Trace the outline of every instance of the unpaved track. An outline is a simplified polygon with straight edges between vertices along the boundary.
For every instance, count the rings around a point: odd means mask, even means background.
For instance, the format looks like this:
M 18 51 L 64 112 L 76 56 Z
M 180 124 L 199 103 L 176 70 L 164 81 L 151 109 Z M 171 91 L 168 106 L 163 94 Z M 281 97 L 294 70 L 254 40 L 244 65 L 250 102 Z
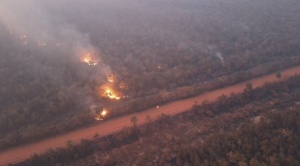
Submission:
M 78 143 L 82 139 L 92 139 L 96 132 L 101 136 L 108 135 L 120 131 L 124 127 L 128 126 L 132 126 L 130 119 L 135 114 L 138 120 L 137 125 L 141 125 L 147 123 L 147 114 L 152 118 L 150 119 L 155 119 L 162 114 L 175 115 L 183 112 L 188 110 L 192 107 L 195 102 L 202 103 L 205 99 L 211 102 L 217 100 L 217 98 L 223 94 L 229 96 L 231 92 L 238 93 L 242 93 L 247 83 L 251 82 L 254 88 L 263 86 L 265 82 L 273 82 L 282 81 L 286 79 L 295 74 L 300 74 L 300 67 L 294 67 L 281 72 L 282 76 L 280 79 L 276 78 L 275 73 L 270 74 L 230 86 L 212 91 L 202 94 L 198 96 L 182 100 L 174 101 L 159 107 L 160 108 L 150 108 L 141 112 L 134 114 L 126 115 L 125 116 L 110 120 L 97 124 L 97 125 L 84 128 L 78 130 L 54 137 L 35 143 L 13 148 L 0 153 L 0 165 L 6 165 L 9 163 L 15 163 L 20 162 L 30 157 L 35 154 L 39 154 L 46 151 L 47 149 L 61 147 L 65 146 L 67 141 L 70 140 L 74 143 Z

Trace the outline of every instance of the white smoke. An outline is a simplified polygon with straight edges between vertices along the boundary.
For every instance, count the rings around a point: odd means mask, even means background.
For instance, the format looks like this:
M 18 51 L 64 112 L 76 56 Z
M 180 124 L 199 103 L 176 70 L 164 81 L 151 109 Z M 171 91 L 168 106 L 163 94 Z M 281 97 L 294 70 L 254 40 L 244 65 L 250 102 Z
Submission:
M 89 67 L 91 66 L 78 65 L 80 62 L 84 53 L 88 52 L 92 54 L 101 62 L 100 51 L 91 44 L 89 35 L 80 31 L 75 24 L 70 22 L 66 17 L 62 17 L 57 13 L 53 12 L 52 8 L 59 8 L 59 12 L 64 12 L 64 9 L 72 10 L 72 8 L 68 8 L 68 3 L 72 3 L 72 1 L 68 1 L 25 0 L 0 0 L 0 22 L 8 31 L 13 39 L 15 39 L 16 43 L 26 41 L 25 46 L 24 47 L 32 50 L 33 57 L 30 66 L 36 71 L 50 78 L 63 90 L 69 93 L 70 96 L 79 96 L 78 98 L 86 99 L 86 104 L 94 103 L 93 99 L 90 95 L 94 90 L 87 85 L 83 86 L 79 86 L 78 82 L 65 83 L 64 79 L 65 75 L 64 70 L 71 71 L 75 78 L 83 82 L 94 82 L 101 84 L 106 79 L 105 76 L 111 72 L 110 67 L 104 64 L 97 66 Z M 60 61 L 56 63 L 47 63 L 39 64 L 36 57 L 42 57 L 48 61 Z M 27 56 L 24 52 L 23 56 Z
M 221 52 L 219 52 L 216 46 L 212 45 L 208 45 L 207 47 L 209 51 L 210 55 L 215 56 L 220 60 L 223 66 L 225 65 L 224 60 L 224 58 Z
M 224 59 L 222 55 L 222 53 L 218 52 L 216 52 L 216 56 L 220 59 L 223 65 L 224 65 Z
M 53 47 L 51 48 L 59 47 L 63 47 L 68 49 L 68 51 L 72 51 L 69 54 L 75 55 L 82 50 L 90 50 L 95 52 L 95 48 L 91 45 L 90 40 L 88 35 L 80 32 L 76 28 L 76 27 L 54 13 L 51 12 L 44 3 L 40 0 L 0 0 L 0 23 L 4 25 L 13 36 L 17 38 L 25 38 L 33 45 L 41 47 Z

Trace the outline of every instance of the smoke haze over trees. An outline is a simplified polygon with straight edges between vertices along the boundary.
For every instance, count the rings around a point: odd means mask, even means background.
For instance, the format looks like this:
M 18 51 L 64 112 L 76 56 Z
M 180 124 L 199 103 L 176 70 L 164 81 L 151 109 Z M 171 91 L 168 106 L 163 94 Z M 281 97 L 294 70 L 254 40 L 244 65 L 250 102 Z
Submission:
M 118 107 L 110 113 L 115 116 L 158 104 L 162 101 L 168 101 L 190 96 L 196 93 L 230 84 L 285 67 L 300 64 L 300 1 L 295 0 L 191 0 L 51 0 L 0 0 L 0 148 L 10 146 L 28 140 L 58 133 L 91 123 L 90 107 L 94 105 L 101 107 Z M 107 75 L 112 73 L 116 76 L 115 88 L 127 97 L 118 102 L 108 101 L 99 97 L 96 90 L 98 86 L 105 83 Z M 81 63 L 82 54 L 91 53 L 100 61 L 98 66 L 89 66 Z M 227 75 L 229 81 L 222 83 L 219 78 Z

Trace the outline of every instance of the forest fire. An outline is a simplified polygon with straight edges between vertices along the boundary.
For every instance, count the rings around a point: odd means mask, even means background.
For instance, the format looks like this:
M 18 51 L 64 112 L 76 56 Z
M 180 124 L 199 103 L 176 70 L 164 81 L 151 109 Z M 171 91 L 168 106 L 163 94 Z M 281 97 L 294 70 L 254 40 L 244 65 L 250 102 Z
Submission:
M 89 65 L 94 66 L 98 64 L 98 61 L 91 56 L 91 54 L 86 54 L 83 58 L 82 62 L 87 63 Z
M 105 96 L 111 99 L 119 100 L 120 98 L 112 89 L 107 87 L 106 89 L 105 87 Z
M 108 98 L 114 100 L 120 100 L 121 98 L 120 96 L 110 85 L 106 84 L 102 86 L 98 89 L 100 96 Z
M 120 94 L 113 89 L 114 85 L 115 81 L 116 83 L 116 79 L 115 75 L 114 75 L 110 73 L 106 75 L 107 81 L 108 83 L 105 84 L 98 87 L 97 88 L 97 89 L 99 96 L 107 98 L 113 100 L 119 100 L 121 99 Z M 94 66 L 98 64 L 98 60 L 91 55 L 91 53 L 86 53 L 84 57 L 83 56 L 81 61 L 89 65 L 93 65 Z
M 104 117 L 107 115 L 108 112 L 105 108 L 101 113 L 100 115 Z
M 96 114 L 95 119 L 95 120 L 99 121 L 104 119 L 107 115 L 108 114 L 108 110 L 105 108 L 98 114 Z

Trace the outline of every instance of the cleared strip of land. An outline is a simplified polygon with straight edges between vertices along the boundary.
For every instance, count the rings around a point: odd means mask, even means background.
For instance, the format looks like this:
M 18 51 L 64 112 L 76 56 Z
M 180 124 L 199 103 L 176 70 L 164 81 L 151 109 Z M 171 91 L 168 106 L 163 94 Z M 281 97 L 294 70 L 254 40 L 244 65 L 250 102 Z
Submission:
M 148 109 L 138 113 L 126 115 L 118 118 L 109 120 L 98 124 L 77 130 L 61 135 L 54 137 L 35 143 L 9 149 L 0 153 L 0 165 L 6 165 L 10 163 L 15 163 L 20 162 L 30 157 L 35 154 L 40 154 L 51 148 L 64 147 L 69 139 L 74 143 L 78 143 L 82 139 L 92 139 L 96 132 L 101 136 L 105 136 L 119 131 L 123 128 L 128 126 L 132 126 L 131 120 L 130 120 L 132 116 L 136 116 L 138 121 L 137 120 L 137 125 L 141 125 L 147 123 L 147 116 L 154 120 L 159 116 L 163 114 L 171 115 L 175 115 L 184 112 L 188 110 L 193 106 L 195 102 L 200 103 L 206 100 L 210 102 L 216 101 L 222 94 L 229 96 L 233 92 L 237 94 L 243 92 L 245 88 L 247 83 L 252 83 L 253 87 L 254 88 L 263 86 L 266 82 L 272 82 L 283 81 L 292 76 L 296 74 L 300 74 L 300 66 L 285 70 L 281 72 L 281 78 L 276 77 L 275 73 L 270 74 L 259 77 L 227 87 L 215 90 L 190 98 L 182 100 L 171 102 L 157 108 L 156 107 Z

